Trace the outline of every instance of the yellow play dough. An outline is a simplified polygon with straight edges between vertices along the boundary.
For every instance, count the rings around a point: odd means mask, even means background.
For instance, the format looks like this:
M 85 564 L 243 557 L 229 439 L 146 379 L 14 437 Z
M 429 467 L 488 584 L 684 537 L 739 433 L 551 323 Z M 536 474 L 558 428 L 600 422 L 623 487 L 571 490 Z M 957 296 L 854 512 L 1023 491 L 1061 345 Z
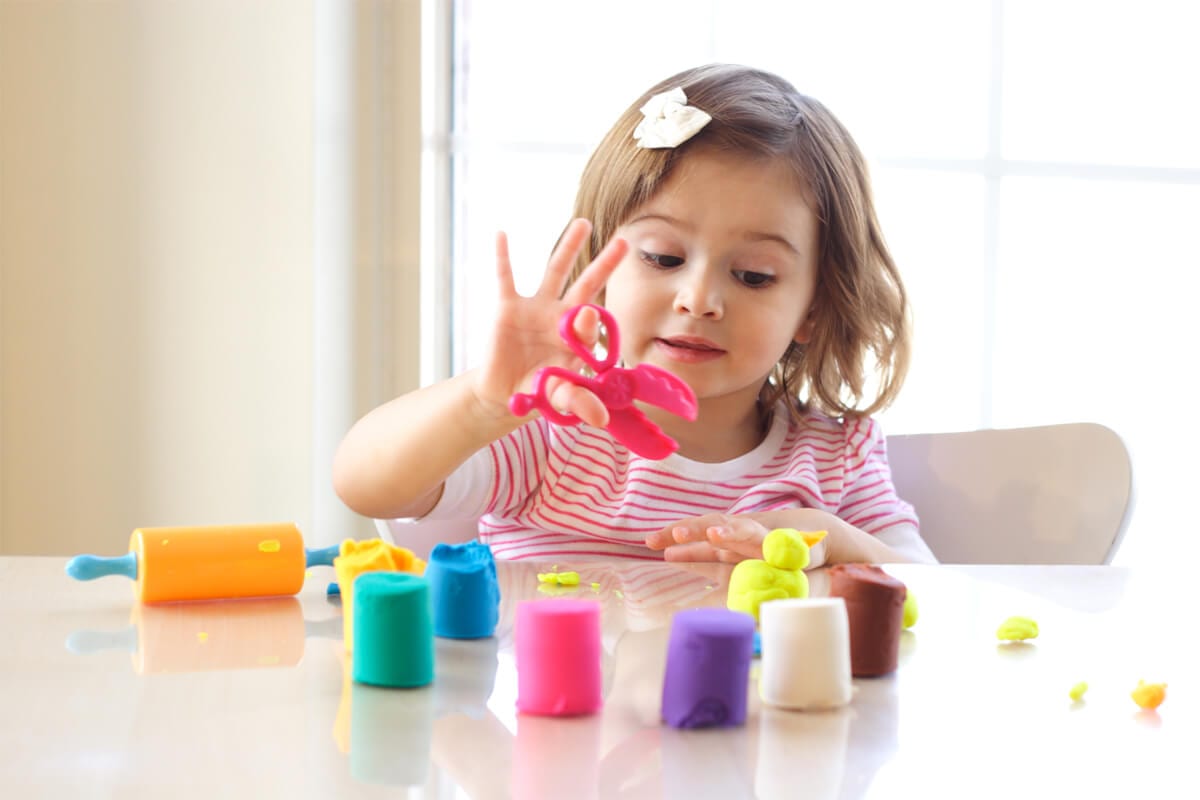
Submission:
M 752 559 L 740 562 L 731 573 L 727 597 L 727 607 L 732 610 L 749 613 L 758 621 L 760 604 L 771 600 L 808 597 L 808 580 L 802 569 L 810 562 L 810 548 L 825 537 L 825 531 L 803 533 L 792 529 L 774 529 L 763 539 L 764 560 Z
M 902 625 L 904 629 L 908 629 L 915 625 L 918 619 L 919 615 L 917 603 L 915 596 L 911 591 L 907 592 L 903 607 L 903 616 Z
M 1013 616 L 1004 621 L 997 630 L 996 635 L 998 639 L 1005 641 L 1022 641 L 1028 639 L 1035 638 L 1039 635 L 1038 624 L 1029 617 Z
M 351 652 L 353 644 L 353 582 L 360 574 L 378 571 L 399 571 L 423 575 L 427 563 L 416 556 L 410 549 L 394 546 L 377 538 L 361 541 L 346 539 L 341 543 L 338 556 L 334 559 L 333 565 L 336 573 L 343 613 L 343 632 L 345 651 Z

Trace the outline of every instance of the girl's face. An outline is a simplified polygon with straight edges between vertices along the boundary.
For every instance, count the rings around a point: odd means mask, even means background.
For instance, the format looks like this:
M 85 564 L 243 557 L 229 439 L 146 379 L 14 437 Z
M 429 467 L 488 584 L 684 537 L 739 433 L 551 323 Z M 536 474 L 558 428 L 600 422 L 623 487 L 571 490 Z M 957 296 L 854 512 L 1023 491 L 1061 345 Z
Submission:
M 686 380 L 702 403 L 717 401 L 739 414 L 752 407 L 764 382 L 791 342 L 806 343 L 810 334 L 809 314 L 817 280 L 819 224 L 790 168 L 779 161 L 757 161 L 704 149 L 689 153 L 650 201 L 636 211 L 616 233 L 630 243 L 629 253 L 607 283 L 605 304 L 620 325 L 622 359 L 629 366 L 644 362 L 658 365 Z

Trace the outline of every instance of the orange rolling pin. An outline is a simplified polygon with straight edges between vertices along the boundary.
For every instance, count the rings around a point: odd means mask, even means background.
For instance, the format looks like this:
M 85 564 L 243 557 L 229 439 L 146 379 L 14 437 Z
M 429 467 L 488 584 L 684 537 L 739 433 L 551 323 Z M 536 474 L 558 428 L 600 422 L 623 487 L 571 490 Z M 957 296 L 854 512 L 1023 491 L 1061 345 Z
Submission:
M 130 539 L 130 553 L 119 557 L 77 556 L 67 563 L 66 574 L 78 580 L 90 580 L 109 575 L 122 575 L 136 581 L 137 599 L 146 604 L 183 601 L 288 595 L 296 594 L 303 585 L 306 569 L 311 566 L 332 565 L 340 546 L 306 551 L 299 529 L 292 523 L 217 526 L 142 528 L 134 530 Z

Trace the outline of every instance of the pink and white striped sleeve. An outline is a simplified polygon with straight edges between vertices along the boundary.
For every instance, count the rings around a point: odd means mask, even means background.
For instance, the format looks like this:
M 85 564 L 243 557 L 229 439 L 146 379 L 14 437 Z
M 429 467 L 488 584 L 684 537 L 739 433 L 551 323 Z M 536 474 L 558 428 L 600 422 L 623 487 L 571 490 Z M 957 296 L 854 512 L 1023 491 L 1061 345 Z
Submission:
M 846 421 L 846 443 L 843 493 L 836 513 L 844 521 L 876 537 L 905 556 L 919 562 L 936 562 L 935 558 L 919 534 L 918 519 L 913 507 L 898 496 L 892 481 L 891 471 L 887 460 L 886 443 L 881 427 L 872 418 L 859 418 Z
M 538 419 L 476 452 L 446 479 L 440 501 L 423 519 L 431 520 L 476 519 L 487 513 L 519 507 L 538 485 L 548 455 L 547 424 Z

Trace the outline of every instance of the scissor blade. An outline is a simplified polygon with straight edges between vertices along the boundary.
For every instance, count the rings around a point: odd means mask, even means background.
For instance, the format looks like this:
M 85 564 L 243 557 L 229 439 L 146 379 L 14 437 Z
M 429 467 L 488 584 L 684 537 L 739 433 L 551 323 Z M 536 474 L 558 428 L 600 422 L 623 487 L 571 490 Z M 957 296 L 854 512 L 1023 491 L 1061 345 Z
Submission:
M 649 459 L 658 460 L 665 458 L 676 450 L 678 446 L 674 440 L 662 432 L 660 428 L 646 417 L 641 411 L 633 407 L 610 411 L 610 420 L 606 428 L 612 436 L 635 453 Z
M 648 364 L 639 364 L 629 372 L 635 386 L 634 395 L 636 399 L 662 408 L 688 420 L 695 420 L 698 413 L 698 406 L 694 392 L 686 382 L 664 369 Z

